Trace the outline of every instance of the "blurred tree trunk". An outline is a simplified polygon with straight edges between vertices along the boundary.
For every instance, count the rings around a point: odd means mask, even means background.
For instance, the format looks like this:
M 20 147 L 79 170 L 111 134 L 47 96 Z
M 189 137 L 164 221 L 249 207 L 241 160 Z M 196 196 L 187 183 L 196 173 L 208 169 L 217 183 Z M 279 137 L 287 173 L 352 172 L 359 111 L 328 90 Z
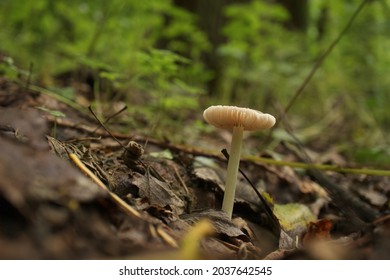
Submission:
M 223 68 L 223 63 L 217 53 L 218 47 L 223 43 L 225 39 L 222 33 L 222 29 L 226 20 L 223 14 L 224 9 L 227 5 L 237 3 L 246 3 L 251 0 L 198 0 L 194 1 L 186 0 L 173 0 L 174 4 L 179 7 L 183 8 L 197 15 L 199 19 L 199 25 L 206 34 L 212 46 L 210 52 L 204 54 L 203 60 L 207 68 L 212 70 L 214 73 L 214 78 L 208 83 L 208 89 L 211 96 L 220 91 L 220 79 Z M 309 17 L 309 4 L 308 0 L 277 0 L 277 2 L 283 5 L 287 9 L 291 16 L 291 20 L 287 24 L 287 28 L 304 32 L 307 30 Z
M 306 32 L 308 27 L 309 21 L 309 1 L 307 0 L 276 0 L 285 7 L 288 11 L 291 17 L 291 18 L 288 24 L 287 23 L 287 28 L 304 32 Z
M 324 36 L 327 30 L 327 28 L 329 17 L 329 9 L 327 6 L 323 6 L 321 9 L 320 14 L 316 23 L 317 31 L 318 29 L 318 35 L 317 40 L 320 41 Z
M 222 30 L 225 20 L 223 13 L 225 7 L 229 4 L 241 2 L 248 2 L 248 0 L 199 0 L 195 1 L 183 0 L 174 0 L 175 5 L 186 9 L 196 14 L 199 18 L 199 24 L 201 28 L 206 34 L 212 46 L 210 52 L 204 54 L 204 62 L 207 68 L 213 70 L 214 74 L 214 78 L 209 82 L 208 87 L 210 95 L 217 93 L 220 85 L 219 80 L 220 75 L 223 68 L 223 63 L 219 58 L 217 52 L 218 47 L 223 43 L 225 39 L 222 33 Z

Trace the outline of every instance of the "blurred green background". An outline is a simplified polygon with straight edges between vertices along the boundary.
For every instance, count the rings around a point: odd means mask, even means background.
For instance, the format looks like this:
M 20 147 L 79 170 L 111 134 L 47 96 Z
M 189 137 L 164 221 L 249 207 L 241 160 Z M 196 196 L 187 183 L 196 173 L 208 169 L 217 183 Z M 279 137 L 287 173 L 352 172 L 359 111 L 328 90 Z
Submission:
M 359 0 L 295 0 L 199 0 L 195 1 L 171 0 L 126 1 L 122 0 L 33 0 L 0 0 L 0 75 L 16 80 L 32 72 L 32 83 L 40 85 L 76 102 L 78 94 L 98 105 L 102 114 L 115 102 L 126 102 L 133 117 L 128 121 L 138 128 L 154 126 L 156 135 L 173 132 L 182 142 L 193 134 L 207 130 L 199 114 L 210 104 L 227 104 L 249 107 L 280 116 L 320 57 L 342 32 L 360 5 L 364 2 L 363 8 L 318 69 L 303 92 L 293 103 L 285 118 L 301 141 L 319 152 L 333 147 L 353 161 L 368 163 L 389 163 L 390 89 L 389 69 L 390 65 L 390 0 L 365 1 Z M 274 139 L 292 141 L 281 126 L 274 133 Z

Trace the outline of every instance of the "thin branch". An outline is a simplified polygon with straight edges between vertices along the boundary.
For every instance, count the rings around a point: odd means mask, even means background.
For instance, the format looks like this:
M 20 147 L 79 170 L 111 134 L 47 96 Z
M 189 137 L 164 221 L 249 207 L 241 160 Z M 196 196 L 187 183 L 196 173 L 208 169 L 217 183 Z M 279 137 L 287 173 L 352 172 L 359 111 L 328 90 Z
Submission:
M 282 112 L 277 122 L 274 127 L 270 131 L 267 140 L 269 140 L 273 132 L 277 127 L 279 123 L 283 122 L 285 117 L 294 104 L 296 100 L 300 97 L 311 80 L 317 71 L 322 65 L 324 61 L 330 54 L 334 48 L 344 36 L 366 4 L 372 0 L 363 0 L 351 17 L 344 28 L 335 39 L 318 59 L 305 79 L 299 88 L 298 88 L 293 96 Z
M 76 154 L 70 153 L 69 158 L 75 163 L 78 168 L 86 174 L 103 190 L 108 193 L 108 194 L 113 201 L 118 204 L 120 208 L 121 208 L 126 212 L 138 218 L 143 219 L 140 213 L 124 201 L 117 195 L 114 193 L 110 192 L 103 182 L 91 171 L 85 166 L 77 156 Z
M 103 124 L 107 124 L 110 120 L 114 118 L 120 114 L 128 108 L 126 104 L 124 107 L 117 112 L 113 114 L 106 118 L 106 119 L 103 123 Z M 99 127 L 96 127 L 93 133 L 95 133 L 98 128 Z M 96 115 L 95 118 L 97 118 Z M 89 107 L 91 107 L 90 105 Z M 91 112 L 91 109 L 90 110 Z M 100 124 L 100 121 L 99 122 Z
M 92 109 L 92 108 L 90 105 L 88 108 L 91 113 L 101 126 L 119 145 L 125 149 L 127 148 L 111 133 L 99 119 L 96 115 Z

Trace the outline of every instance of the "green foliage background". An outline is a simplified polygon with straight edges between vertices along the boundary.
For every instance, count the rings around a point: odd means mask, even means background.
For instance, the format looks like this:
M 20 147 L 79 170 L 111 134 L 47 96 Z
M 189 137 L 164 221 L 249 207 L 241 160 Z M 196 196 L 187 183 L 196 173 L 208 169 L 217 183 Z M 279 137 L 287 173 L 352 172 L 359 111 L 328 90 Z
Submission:
M 14 78 L 15 69 L 28 69 L 30 64 L 34 65 L 34 81 L 49 87 L 58 87 L 55 77 L 62 73 L 88 69 L 94 73 L 96 84 L 108 79 L 115 87 L 115 99 L 138 105 L 129 107 L 130 112 L 142 114 L 148 123 L 157 126 L 158 131 L 177 131 L 184 138 L 203 126 L 196 117 L 209 103 L 232 104 L 257 108 L 277 116 L 288 103 L 319 57 L 346 25 L 361 0 L 341 1 L 309 0 L 309 20 L 307 32 L 299 32 L 285 27 L 290 15 L 284 8 L 273 1 L 260 1 L 250 0 L 224 5 L 223 12 L 226 20 L 220 31 L 224 36 L 224 40 L 219 46 L 212 46 L 205 31 L 199 25 L 203 18 L 177 6 L 170 0 L 129 1 L 117 0 L 106 1 L 102 0 L 59 0 L 55 1 L 45 0 L 26 1 L 16 0 L 1 0 L 0 5 L 0 51 L 3 55 L 0 70 L 3 75 Z M 300 98 L 296 101 L 288 115 L 288 120 L 298 138 L 312 147 L 322 148 L 332 145 L 353 159 L 365 162 L 389 162 L 390 149 L 388 145 L 390 122 L 390 81 L 387 77 L 390 63 L 390 0 L 376 0 L 368 3 L 339 43 L 318 71 Z M 203 54 L 212 52 L 214 47 L 216 59 L 223 62 L 223 68 L 218 74 L 205 63 Z M 113 101 L 111 92 L 101 92 L 95 87 L 95 103 L 106 104 Z M 212 94 L 208 90 L 208 82 L 217 78 L 220 84 Z M 275 140 L 290 140 L 281 128 L 274 133 Z M 194 123 L 183 127 L 184 122 L 188 123 L 194 118 Z

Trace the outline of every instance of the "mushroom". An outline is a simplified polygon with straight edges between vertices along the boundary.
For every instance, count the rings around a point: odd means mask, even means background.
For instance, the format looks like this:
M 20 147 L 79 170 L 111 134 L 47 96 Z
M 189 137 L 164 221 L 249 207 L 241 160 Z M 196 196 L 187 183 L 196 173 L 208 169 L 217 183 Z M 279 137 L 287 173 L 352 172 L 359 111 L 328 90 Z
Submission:
M 203 116 L 208 123 L 218 128 L 220 128 L 232 130 L 232 137 L 230 149 L 230 153 L 227 170 L 227 177 L 225 185 L 225 192 L 222 206 L 222 210 L 231 218 L 232 216 L 237 179 L 241 150 L 243 135 L 243 131 L 253 131 L 272 127 L 276 121 L 273 116 L 253 109 L 230 106 L 216 105 L 218 106 L 211 106 L 204 111 Z

